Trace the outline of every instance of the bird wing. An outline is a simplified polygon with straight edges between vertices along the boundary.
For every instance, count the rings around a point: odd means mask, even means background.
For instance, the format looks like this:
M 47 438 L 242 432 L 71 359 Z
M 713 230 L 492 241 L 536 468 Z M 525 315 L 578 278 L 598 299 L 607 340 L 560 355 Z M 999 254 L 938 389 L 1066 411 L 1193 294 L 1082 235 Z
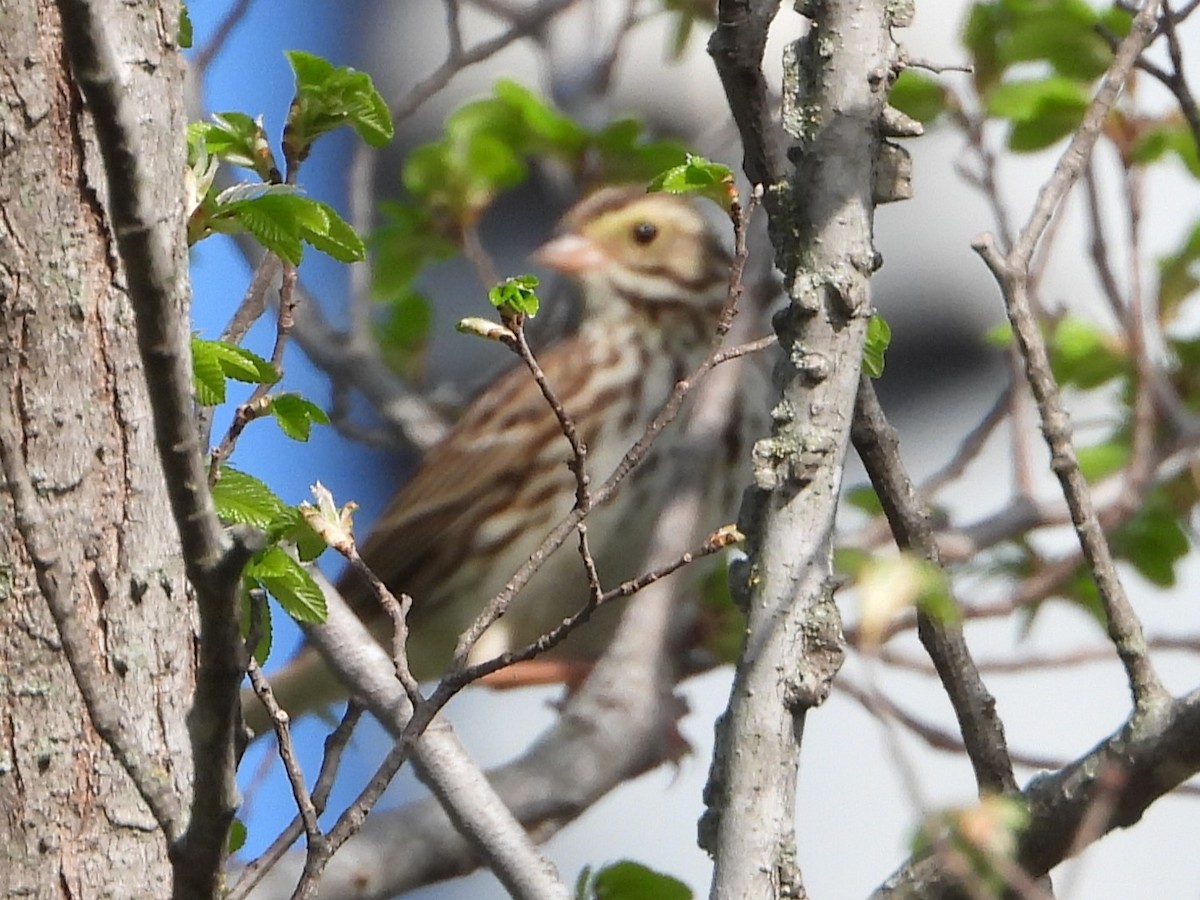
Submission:
M 480 549 L 479 542 L 505 539 L 506 535 L 485 536 L 479 526 L 496 513 L 534 505 L 549 492 L 571 491 L 572 477 L 565 465 L 555 465 L 555 456 L 565 463 L 571 453 L 557 420 L 528 371 L 521 366 L 500 377 L 468 409 L 446 438 L 428 452 L 420 467 L 389 504 L 360 548 L 361 556 L 374 573 L 394 591 L 407 593 L 414 598 L 413 617 L 424 616 L 440 599 L 439 588 Z M 559 396 L 569 396 L 590 363 L 588 352 L 573 338 L 540 355 L 543 367 L 555 371 Z M 377 602 L 360 577 L 348 573 L 338 587 L 356 612 L 368 620 Z M 514 527 L 524 527 L 517 516 Z

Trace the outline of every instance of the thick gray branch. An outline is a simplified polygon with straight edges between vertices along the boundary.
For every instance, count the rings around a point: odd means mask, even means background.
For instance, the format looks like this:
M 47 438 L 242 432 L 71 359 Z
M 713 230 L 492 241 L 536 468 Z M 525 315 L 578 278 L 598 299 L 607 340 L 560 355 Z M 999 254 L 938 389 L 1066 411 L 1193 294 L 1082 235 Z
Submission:
M 736 588 L 748 616 L 748 632 L 727 710 L 717 728 L 717 745 L 705 799 L 708 809 L 701 823 L 701 843 L 716 859 L 712 898 L 803 897 L 794 837 L 795 787 L 799 749 L 807 711 L 824 701 L 844 653 L 838 610 L 832 599 L 830 559 L 833 527 L 870 306 L 868 279 L 877 262 L 872 243 L 873 189 L 892 50 L 885 3 L 831 2 L 815 5 L 810 33 L 792 47 L 785 65 L 784 126 L 796 141 L 789 154 L 797 166 L 785 184 L 773 185 L 768 194 L 772 236 L 792 304 L 774 320 L 785 358 L 775 373 L 780 393 L 772 436 L 755 445 L 755 486 L 748 495 L 740 515 L 749 557 Z

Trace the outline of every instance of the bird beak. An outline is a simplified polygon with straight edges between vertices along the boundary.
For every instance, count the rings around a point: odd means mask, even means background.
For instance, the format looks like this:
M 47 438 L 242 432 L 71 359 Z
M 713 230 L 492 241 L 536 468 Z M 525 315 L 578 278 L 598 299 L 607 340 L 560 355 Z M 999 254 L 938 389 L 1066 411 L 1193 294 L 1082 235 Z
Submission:
M 579 275 L 592 271 L 608 263 L 608 257 L 601 248 L 593 240 L 577 234 L 567 233 L 553 238 L 531 254 L 531 259 L 538 264 L 567 275 Z

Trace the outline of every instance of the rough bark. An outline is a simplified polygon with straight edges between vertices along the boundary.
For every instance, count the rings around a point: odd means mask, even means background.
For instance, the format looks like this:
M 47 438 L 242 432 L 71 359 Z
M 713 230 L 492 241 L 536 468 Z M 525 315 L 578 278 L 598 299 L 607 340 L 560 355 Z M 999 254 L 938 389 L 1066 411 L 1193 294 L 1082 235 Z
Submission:
M 797 767 L 807 713 L 825 701 L 844 654 L 840 618 L 833 596 L 831 562 L 833 529 L 870 305 L 868 279 L 878 264 L 872 242 L 876 161 L 882 147 L 882 120 L 890 69 L 892 11 L 883 4 L 829 1 L 800 6 L 810 18 L 810 30 L 785 53 L 783 125 L 794 142 L 787 156 L 794 166 L 782 183 L 768 186 L 767 201 L 776 256 L 791 303 L 774 320 L 785 357 L 774 373 L 780 393 L 771 436 L 754 447 L 755 483 L 744 499 L 739 524 L 747 535 L 747 562 L 732 579 L 747 618 L 747 638 L 738 662 L 728 707 L 718 724 L 699 841 L 716 862 L 710 895 L 713 899 L 805 897 L 794 832 Z M 754 86 L 725 78 L 727 92 L 735 106 Z M 722 22 L 734 22 L 735 6 L 722 3 Z M 748 161 L 748 172 L 771 170 L 770 163 Z M 745 20 L 747 27 L 766 21 L 758 15 Z M 748 153 L 757 145 L 744 138 Z
M 6 96 L 0 111 L 0 436 L 8 475 L 0 501 L 0 660 L 0 846 L 0 895 L 130 897 L 165 893 L 171 874 L 164 835 L 127 774 L 96 730 L 63 649 L 60 626 L 51 615 L 45 594 L 57 589 L 81 634 L 101 694 L 169 793 L 186 798 L 192 775 L 186 714 L 194 677 L 194 623 L 158 458 L 130 308 L 106 210 L 104 178 L 92 135 L 92 122 L 67 65 L 57 7 L 48 0 L 0 3 L 0 59 Z M 175 41 L 178 11 L 175 3 L 108 4 L 105 21 L 125 68 L 126 87 L 142 112 L 137 135 L 147 163 L 154 167 L 163 218 L 180 223 L 183 166 L 182 68 Z M 181 273 L 187 261 L 180 233 L 177 253 Z M 24 495 L 13 472 L 28 475 Z

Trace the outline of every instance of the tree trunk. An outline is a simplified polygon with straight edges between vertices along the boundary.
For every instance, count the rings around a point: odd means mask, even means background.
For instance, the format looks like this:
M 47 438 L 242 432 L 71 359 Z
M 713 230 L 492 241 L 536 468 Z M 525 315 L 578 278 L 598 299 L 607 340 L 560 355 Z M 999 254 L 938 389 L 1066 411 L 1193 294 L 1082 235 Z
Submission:
M 57 591 L 83 637 L 84 660 L 94 663 L 94 689 L 122 712 L 122 723 L 150 764 L 179 796 L 187 796 L 192 774 L 186 715 L 194 679 L 194 620 L 182 573 L 177 536 L 163 484 L 130 309 L 106 210 L 104 178 L 88 112 L 72 78 L 63 47 L 58 7 L 48 0 L 1 0 L 0 61 L 4 96 L 0 114 L 0 433 L 6 479 L 0 498 L 0 878 L 0 896 L 163 897 L 170 887 L 166 839 L 123 768 L 95 729 L 63 647 L 63 618 L 51 616 L 47 595 Z M 174 2 L 111 3 L 104 18 L 140 111 L 138 145 L 155 173 L 163 218 L 179 223 L 178 260 L 182 278 L 186 264 L 181 211 L 184 160 L 181 59 L 176 44 L 178 9 Z

